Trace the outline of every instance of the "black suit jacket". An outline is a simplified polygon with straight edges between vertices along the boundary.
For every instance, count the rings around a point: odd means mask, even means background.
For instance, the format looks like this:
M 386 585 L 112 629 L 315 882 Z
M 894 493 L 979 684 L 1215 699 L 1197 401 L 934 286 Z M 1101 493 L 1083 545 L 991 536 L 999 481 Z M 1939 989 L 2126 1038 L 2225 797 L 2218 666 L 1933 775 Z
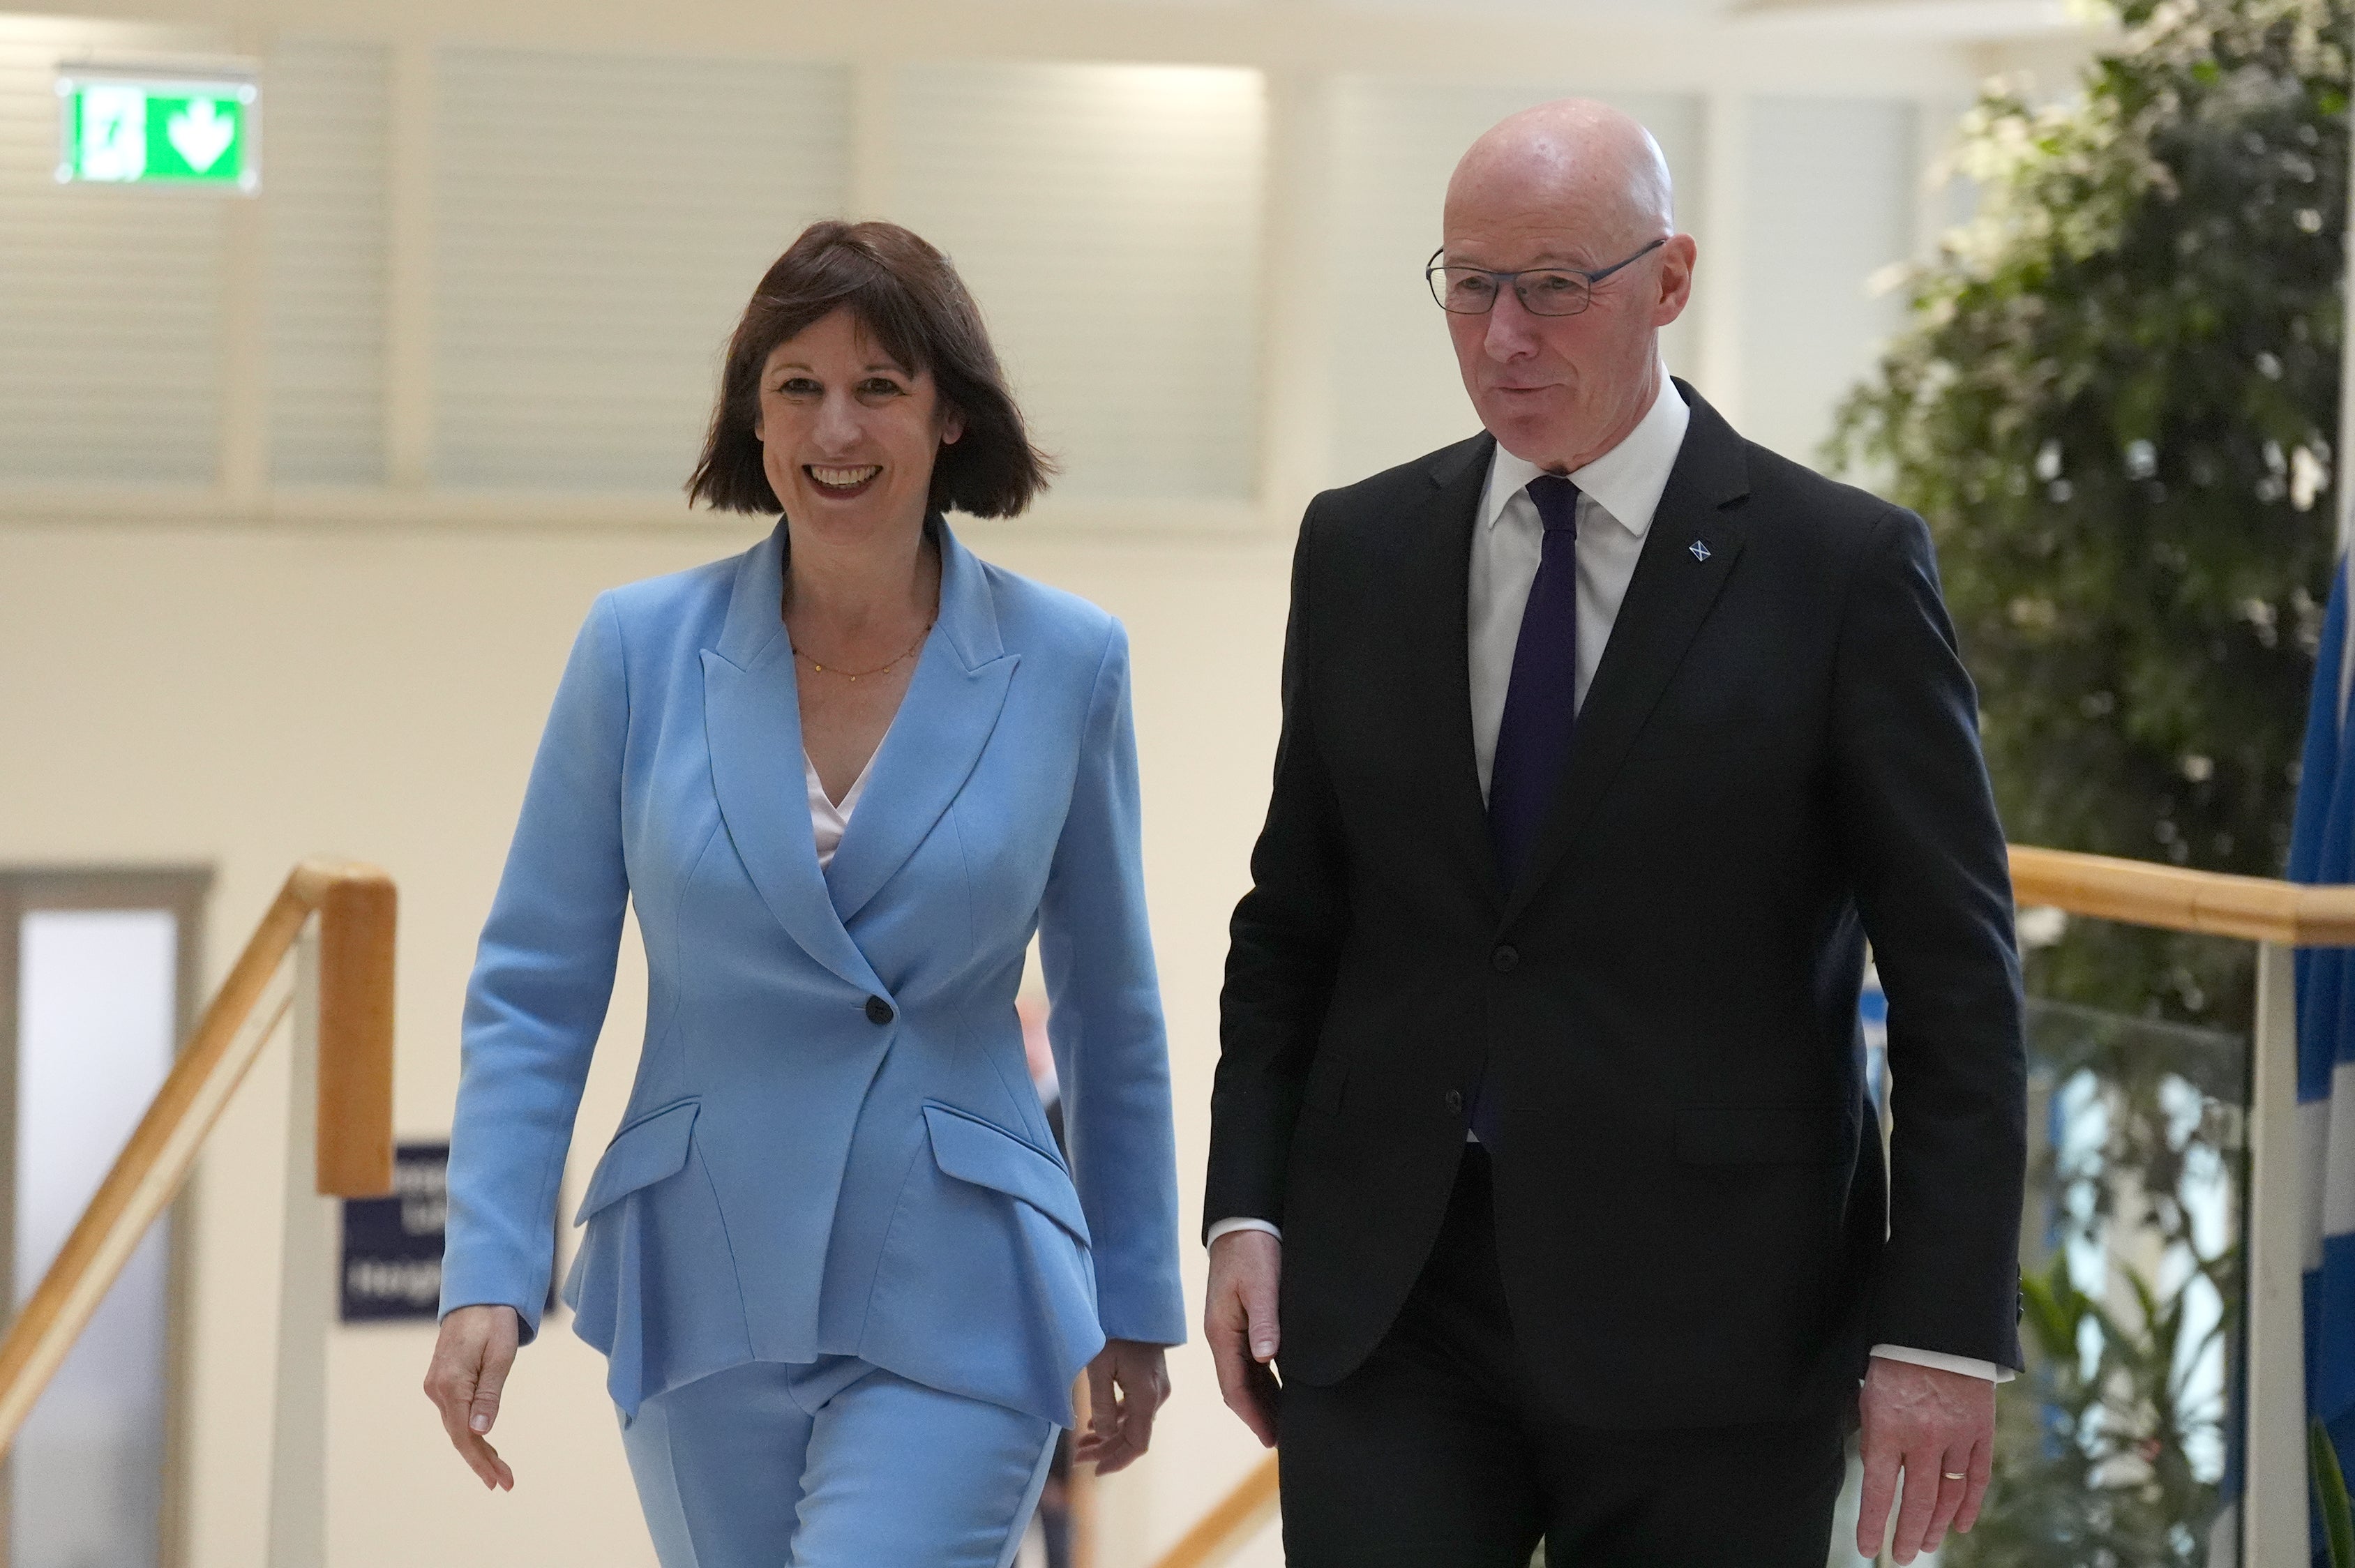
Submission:
M 1314 501 L 1296 548 L 1273 800 L 1231 933 L 1205 1218 L 1263 1217 L 1284 1230 L 1281 1372 L 1316 1385 L 1347 1376 L 1386 1332 L 1427 1256 L 1463 1150 L 1469 1093 L 1485 1072 L 1504 1110 L 1494 1157 L 1499 1261 L 1532 1395 L 1558 1419 L 1596 1426 L 1659 1426 L 1784 1419 L 1852 1398 L 1870 1345 L 1884 1341 L 2017 1366 L 2017 1251 L 2024 1169 L 2024 1057 L 2007 858 L 1926 529 L 1918 517 L 1749 444 L 1682 383 L 1690 426 L 1576 727 L 1572 755 L 1527 872 L 1501 887 L 1485 824 L 1469 718 L 1466 592 L 1471 535 L 1494 444 L 1485 434 Z M 1862 1090 L 1858 997 L 1868 934 L 1889 997 L 1895 1129 L 1889 1168 Z

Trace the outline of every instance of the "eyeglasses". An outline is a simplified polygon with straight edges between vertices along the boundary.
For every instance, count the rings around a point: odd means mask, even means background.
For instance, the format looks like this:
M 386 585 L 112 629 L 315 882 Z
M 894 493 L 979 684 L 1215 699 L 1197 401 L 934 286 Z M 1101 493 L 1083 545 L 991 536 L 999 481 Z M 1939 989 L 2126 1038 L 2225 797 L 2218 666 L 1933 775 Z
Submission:
M 1661 237 L 1619 262 L 1593 272 L 1556 267 L 1502 272 L 1439 263 L 1444 248 L 1435 252 L 1423 272 L 1435 302 L 1450 314 L 1486 315 L 1492 310 L 1503 285 L 1510 285 L 1523 308 L 1535 315 L 1561 317 L 1578 315 L 1591 304 L 1595 284 L 1667 244 L 1667 237 Z

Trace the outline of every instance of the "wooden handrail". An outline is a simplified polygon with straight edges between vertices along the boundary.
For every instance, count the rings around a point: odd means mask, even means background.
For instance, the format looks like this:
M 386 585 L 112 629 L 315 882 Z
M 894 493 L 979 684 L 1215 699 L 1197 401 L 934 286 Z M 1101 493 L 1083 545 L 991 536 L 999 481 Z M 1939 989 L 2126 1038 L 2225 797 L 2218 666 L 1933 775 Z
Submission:
M 2023 906 L 2057 908 L 2073 914 L 2168 930 L 2228 936 L 2295 947 L 2355 945 L 2355 886 L 2305 886 L 2270 879 L 2202 871 L 2117 858 L 2014 845 L 2009 850 L 2016 901 Z M 1241 1546 L 1264 1521 L 1277 1501 L 1277 1460 L 1273 1455 L 1260 1464 L 1155 1564 L 1155 1568 L 1207 1568 Z
M 293 878 L 314 877 L 319 920 L 317 1136 L 314 1190 L 322 1196 L 354 1198 L 389 1195 L 393 1190 L 394 1157 L 392 1121 L 394 983 L 398 891 L 389 876 L 373 867 L 306 862 Z
M 2302 885 L 2269 879 L 2195 870 L 2130 859 L 2012 845 L 2009 853 L 2016 901 L 2024 906 L 2055 907 L 2074 914 L 2161 929 L 2229 936 L 2290 946 L 2355 945 L 2355 887 Z
M 1272 1453 L 1261 1461 L 1223 1498 L 1154 1564 L 1154 1568 L 1210 1568 L 1249 1540 L 1276 1510 L 1279 1493 L 1279 1457 Z
M 38 1286 L 0 1340 L 0 1455 L 5 1455 L 35 1403 L 148 1229 L 178 1192 L 225 1104 L 285 1012 L 282 1006 L 262 1028 L 247 1027 L 272 978 L 314 912 L 320 917 L 317 1191 L 334 1197 L 382 1196 L 392 1190 L 391 1127 L 393 945 L 398 895 L 389 876 L 369 865 L 309 859 L 293 869 L 202 1018 L 185 1050 Z

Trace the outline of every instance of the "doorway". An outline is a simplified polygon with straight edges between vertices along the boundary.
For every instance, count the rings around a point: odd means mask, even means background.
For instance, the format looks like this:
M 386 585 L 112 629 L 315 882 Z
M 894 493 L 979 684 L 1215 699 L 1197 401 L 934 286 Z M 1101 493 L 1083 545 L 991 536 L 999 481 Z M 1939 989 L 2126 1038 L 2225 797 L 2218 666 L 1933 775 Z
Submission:
M 201 977 L 202 912 L 211 876 L 201 869 L 172 868 L 0 869 L 0 1291 L 13 1317 L 31 1295 L 164 1080 L 193 1021 Z M 143 1242 L 27 1420 L 0 1480 L 0 1564 L 6 1568 L 174 1568 L 178 1494 L 176 1390 L 179 1385 L 182 1230 L 173 1211 Z

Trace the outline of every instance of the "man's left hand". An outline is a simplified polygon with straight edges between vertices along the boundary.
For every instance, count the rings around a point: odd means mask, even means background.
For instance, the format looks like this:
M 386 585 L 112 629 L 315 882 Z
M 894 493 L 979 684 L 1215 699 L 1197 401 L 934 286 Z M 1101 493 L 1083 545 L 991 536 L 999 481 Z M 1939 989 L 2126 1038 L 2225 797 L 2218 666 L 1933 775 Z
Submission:
M 1089 1364 L 1090 1420 L 1088 1429 L 1079 1435 L 1072 1451 L 1075 1462 L 1094 1462 L 1099 1475 L 1116 1472 L 1132 1463 L 1147 1450 L 1156 1413 L 1169 1393 L 1164 1346 L 1112 1339 Z
M 1891 1549 L 1895 1563 L 1908 1565 L 1922 1550 L 1936 1550 L 1949 1528 L 1967 1533 L 1976 1522 L 1989 1479 L 1993 1447 L 1995 1385 L 1990 1380 L 1876 1356 L 1871 1358 L 1860 1401 L 1863 1477 L 1857 1540 L 1859 1553 L 1870 1558 L 1880 1552 L 1902 1472 L 1904 1493 Z

